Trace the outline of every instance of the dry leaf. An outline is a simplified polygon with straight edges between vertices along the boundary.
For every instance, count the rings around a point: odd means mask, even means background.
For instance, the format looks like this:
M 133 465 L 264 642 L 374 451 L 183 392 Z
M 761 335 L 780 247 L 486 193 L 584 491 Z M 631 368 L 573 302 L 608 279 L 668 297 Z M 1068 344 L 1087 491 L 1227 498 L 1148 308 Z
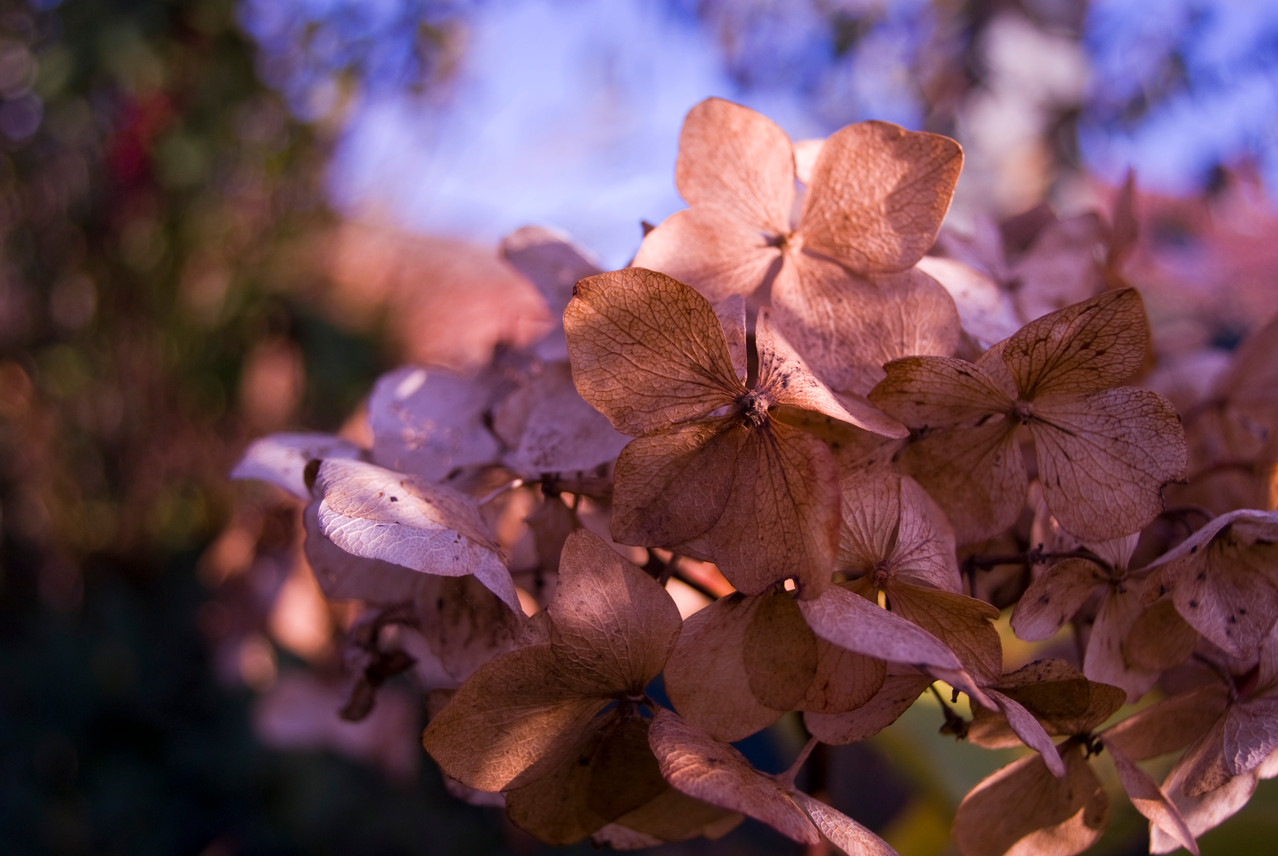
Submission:
M 386 605 L 413 601 L 428 576 L 399 564 L 353 555 L 332 542 L 322 533 L 318 518 L 320 503 L 318 499 L 309 503 L 303 513 L 305 531 L 304 554 L 325 597 L 335 601 L 358 599 L 374 604 Z
M 319 532 L 336 546 L 353 555 L 392 563 L 420 572 L 448 576 L 473 575 L 514 610 L 520 609 L 514 586 L 499 549 L 474 500 L 441 485 L 435 485 L 363 462 L 333 459 L 320 462 L 312 490 L 320 501 L 315 513 Z
M 897 856 L 897 852 L 878 836 L 846 815 L 804 793 L 798 791 L 790 793 L 792 797 L 807 814 L 814 825 L 832 844 L 850 856 Z
M 820 836 L 806 813 L 776 779 L 761 774 L 733 747 L 715 740 L 687 723 L 676 714 L 664 709 L 658 711 L 651 724 L 649 738 L 663 775 L 670 784 L 689 796 L 744 814 L 766 823 L 799 843 L 814 845 L 820 841 Z
M 228 476 L 233 479 L 257 479 L 269 482 L 287 491 L 297 498 L 305 500 L 311 497 L 304 475 L 308 463 L 312 460 L 326 458 L 359 460 L 364 451 L 348 441 L 331 435 L 315 433 L 277 433 L 255 440 L 247 447 Z

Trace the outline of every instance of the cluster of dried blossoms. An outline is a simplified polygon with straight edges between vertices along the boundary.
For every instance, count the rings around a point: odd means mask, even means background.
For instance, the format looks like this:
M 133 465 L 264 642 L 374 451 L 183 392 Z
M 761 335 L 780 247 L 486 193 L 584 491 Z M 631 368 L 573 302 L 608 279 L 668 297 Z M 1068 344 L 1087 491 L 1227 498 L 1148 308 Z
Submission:
M 621 849 L 723 833 L 747 814 L 804 843 L 826 838 L 849 854 L 893 852 L 876 834 L 796 788 L 796 772 L 762 774 L 730 744 L 795 714 L 816 743 L 853 743 L 886 728 L 938 680 L 970 699 L 970 721 L 951 709 L 947 729 L 981 745 L 1035 750 L 981 782 L 959 805 L 952 834 L 961 853 L 1078 853 L 1100 837 L 1110 805 L 1092 764 L 1108 756 L 1132 804 L 1151 820 L 1151 852 L 1185 847 L 1243 806 L 1261 778 L 1278 772 L 1278 514 L 1272 512 L 1278 412 L 1274 325 L 1250 340 L 1189 408 L 1188 430 L 1164 396 L 1126 383 L 1142 373 L 1158 378 L 1143 301 L 1117 272 L 1133 233 L 1122 196 L 1113 223 L 1035 213 L 964 239 L 938 234 L 960 171 L 961 151 L 950 139 L 869 121 L 799 147 L 762 115 L 711 99 L 692 109 L 682 131 L 676 183 L 689 206 L 647 233 L 632 267 L 603 274 L 573 245 L 543 230 L 523 229 L 505 241 L 503 256 L 538 286 L 564 323 L 531 347 L 502 350 L 473 378 L 410 367 L 383 377 L 369 399 L 370 447 L 319 435 L 273 435 L 250 446 L 235 474 L 273 481 L 306 501 L 306 554 L 327 597 L 362 600 L 368 612 L 352 633 L 361 677 L 347 715 L 365 713 L 385 676 L 416 666 L 430 710 L 423 744 L 466 799 L 503 804 L 514 823 L 551 843 L 593 838 Z M 1046 640 L 1071 624 L 1079 654 L 1006 671 L 997 620 L 1004 609 L 1021 639 Z M 1181 751 L 1161 785 L 1137 763 Z M 1170 485 L 1186 505 L 1164 507 Z M 1123 719 L 1121 707 L 1154 699 Z

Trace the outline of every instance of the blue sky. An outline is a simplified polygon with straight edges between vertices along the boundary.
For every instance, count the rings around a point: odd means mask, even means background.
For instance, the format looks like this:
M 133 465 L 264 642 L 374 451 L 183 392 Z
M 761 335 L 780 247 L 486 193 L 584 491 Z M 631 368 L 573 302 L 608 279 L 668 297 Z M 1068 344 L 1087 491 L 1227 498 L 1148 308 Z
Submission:
M 841 0 L 849 15 L 864 7 L 878 9 L 877 23 L 853 52 L 836 55 L 827 18 L 816 0 L 701 0 L 702 19 L 693 0 L 243 0 L 241 21 L 263 46 L 262 71 L 304 117 L 328 114 L 342 93 L 331 68 L 357 62 L 368 82 L 349 107 L 330 175 L 331 196 L 341 209 L 398 220 L 410 228 L 492 243 L 519 226 L 534 222 L 564 229 L 611 266 L 623 265 L 638 245 L 641 219 L 656 222 L 683 206 L 672 185 L 679 128 L 686 110 L 704 97 L 716 95 L 742 102 L 773 118 L 796 139 L 827 134 L 848 121 L 874 117 L 918 128 L 922 111 L 906 71 L 936 18 L 927 0 Z M 1116 179 L 1134 162 L 1143 187 L 1188 193 L 1201 186 L 1215 163 L 1249 156 L 1278 189 L 1278 4 L 1256 0 L 1163 0 L 1155 16 L 1143 0 L 1092 0 L 1082 39 L 1092 70 L 1078 144 L 1085 159 L 1100 175 Z M 413 94 L 400 85 L 421 68 L 410 35 L 419 22 L 441 26 L 459 18 L 464 24 L 448 85 Z M 316 29 L 305 62 L 297 62 L 298 33 L 308 20 L 340 23 Z M 1147 111 L 1132 116 L 1129 106 L 1144 93 L 1162 94 Z

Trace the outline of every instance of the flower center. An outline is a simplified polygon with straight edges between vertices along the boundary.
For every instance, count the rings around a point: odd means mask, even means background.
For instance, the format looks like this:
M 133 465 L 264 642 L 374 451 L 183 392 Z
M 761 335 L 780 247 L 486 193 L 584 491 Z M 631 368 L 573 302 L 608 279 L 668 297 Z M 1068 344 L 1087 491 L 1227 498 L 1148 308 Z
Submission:
M 1026 425 L 1035 418 L 1035 411 L 1032 403 L 1024 400 L 1018 400 L 1015 404 L 1011 412 L 1011 417 L 1019 421 L 1021 425 Z
M 738 411 L 750 425 L 756 428 L 762 427 L 768 420 L 768 403 L 765 397 L 755 390 L 750 390 L 737 399 Z

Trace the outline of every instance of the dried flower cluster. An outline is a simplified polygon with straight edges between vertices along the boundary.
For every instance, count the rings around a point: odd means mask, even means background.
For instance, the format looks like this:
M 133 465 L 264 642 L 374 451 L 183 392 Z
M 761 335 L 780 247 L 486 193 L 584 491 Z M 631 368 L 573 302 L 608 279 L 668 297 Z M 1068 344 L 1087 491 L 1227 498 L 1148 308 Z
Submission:
M 797 147 L 766 117 L 714 98 L 690 111 L 681 138 L 676 184 L 689 206 L 647 233 L 631 268 L 603 273 L 565 239 L 531 227 L 508 237 L 502 251 L 564 319 L 532 347 L 502 349 L 472 378 L 412 367 L 382 378 L 369 400 L 370 448 L 324 435 L 276 434 L 251 446 L 235 474 L 274 482 L 306 502 L 306 554 L 327 597 L 363 601 L 361 677 L 347 714 L 367 712 L 378 681 L 417 664 L 431 713 L 422 742 L 465 799 L 503 803 L 512 822 L 553 844 L 592 839 L 622 849 L 723 833 L 748 815 L 806 844 L 826 839 L 849 854 L 894 852 L 874 832 L 796 788 L 796 769 L 767 776 L 730 745 L 788 715 L 801 717 L 812 743 L 851 744 L 887 727 L 938 681 L 970 700 L 970 719 L 949 708 L 946 729 L 984 747 L 1027 746 L 1033 751 L 981 782 L 959 805 L 952 833 L 961 854 L 1080 853 L 1102 834 L 1110 802 L 1092 766 L 1108 757 L 1129 799 L 1151 822 L 1151 853 L 1184 847 L 1240 809 L 1262 778 L 1278 773 L 1278 521 L 1274 508 L 1278 426 L 1276 325 L 1259 332 L 1189 408 L 1187 428 L 1168 399 L 1131 381 L 1160 376 L 1142 298 L 1120 274 L 1133 235 L 1129 185 L 1110 222 L 1039 216 L 1016 248 L 994 226 L 970 240 L 939 233 L 963 160 L 953 140 L 870 121 Z M 997 622 L 1003 611 L 1022 640 L 1046 640 L 1071 626 L 1078 659 L 1043 659 L 1007 672 Z M 1176 751 L 1181 755 L 1160 784 L 1138 764 Z

